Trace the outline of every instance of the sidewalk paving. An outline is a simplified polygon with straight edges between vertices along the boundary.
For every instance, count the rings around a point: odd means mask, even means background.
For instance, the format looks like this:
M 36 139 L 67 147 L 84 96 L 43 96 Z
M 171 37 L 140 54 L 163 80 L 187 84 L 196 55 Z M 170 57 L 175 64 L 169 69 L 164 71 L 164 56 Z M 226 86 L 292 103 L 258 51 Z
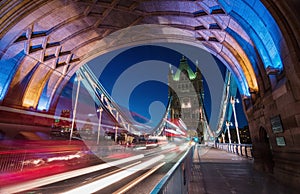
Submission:
M 279 183 L 270 175 L 255 171 L 253 167 L 253 160 L 248 159 L 225 151 L 209 147 L 199 146 L 195 149 L 192 170 L 192 174 L 190 178 L 189 191 L 190 194 L 293 194 L 299 193 Z

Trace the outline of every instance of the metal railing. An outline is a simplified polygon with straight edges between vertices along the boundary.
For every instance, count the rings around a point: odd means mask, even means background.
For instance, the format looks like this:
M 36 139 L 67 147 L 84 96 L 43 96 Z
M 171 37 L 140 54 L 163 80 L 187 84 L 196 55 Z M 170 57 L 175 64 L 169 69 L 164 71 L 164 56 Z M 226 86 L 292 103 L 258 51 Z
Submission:
M 168 172 L 154 188 L 151 192 L 151 194 L 163 194 L 184 193 L 188 193 L 188 184 L 190 180 L 191 175 L 191 171 L 193 160 L 193 155 L 195 147 L 196 146 L 191 146 L 180 159 Z
M 252 144 L 240 144 L 230 143 L 232 144 L 226 143 L 216 143 L 215 146 L 216 148 L 224 150 L 228 152 L 232 153 L 245 157 L 249 158 L 253 158 L 252 151 Z

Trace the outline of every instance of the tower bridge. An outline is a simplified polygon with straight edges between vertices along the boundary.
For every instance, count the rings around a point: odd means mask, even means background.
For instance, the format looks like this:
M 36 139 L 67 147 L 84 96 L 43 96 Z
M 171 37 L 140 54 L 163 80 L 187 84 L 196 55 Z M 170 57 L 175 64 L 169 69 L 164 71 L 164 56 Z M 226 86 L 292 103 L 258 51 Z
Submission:
M 67 192 L 74 192 L 78 184 L 73 178 L 82 175 L 85 179 L 81 184 L 93 187 L 101 182 L 88 184 L 91 174 L 87 175 L 82 172 L 99 173 L 107 167 L 104 162 L 119 169 L 109 169 L 113 175 L 99 178 L 104 182 L 116 181 L 122 178 L 130 181 L 142 176 L 138 174 L 127 174 L 117 170 L 125 168 L 132 170 L 134 167 L 165 170 L 165 162 L 178 161 L 177 168 L 172 168 L 174 174 L 178 168 L 183 181 L 183 191 L 191 190 L 186 174 L 192 168 L 194 179 L 206 183 L 197 192 L 207 192 L 213 189 L 201 176 L 199 169 L 206 166 L 203 160 L 212 161 L 216 153 L 201 146 L 191 146 L 180 141 L 170 145 L 162 144 L 155 148 L 153 141 L 146 146 L 138 145 L 139 150 L 115 144 L 116 137 L 108 140 L 108 136 L 102 129 L 105 125 L 108 131 L 117 130 L 122 127 L 133 133 L 139 130 L 137 126 L 129 122 L 113 102 L 98 85 L 94 85 L 82 80 L 83 84 L 91 88 L 80 92 L 93 93 L 99 111 L 89 116 L 90 121 L 77 119 L 81 116 L 76 110 L 72 103 L 68 98 L 73 95 L 65 89 L 79 85 L 80 76 L 90 79 L 82 71 L 86 63 L 109 52 L 136 46 L 150 44 L 182 44 L 205 50 L 223 63 L 228 70 L 221 99 L 222 107 L 217 119 L 219 124 L 215 127 L 208 125 L 205 110 L 194 113 L 196 119 L 200 118 L 199 126 L 188 121 L 187 109 L 192 102 L 184 96 L 173 95 L 167 109 L 173 118 L 182 118 L 192 128 L 203 134 L 205 139 L 216 138 L 225 128 L 228 132 L 232 113 L 235 120 L 233 124 L 238 132 L 235 109 L 235 94 L 237 89 L 242 96 L 241 103 L 248 122 L 252 143 L 253 168 L 272 176 L 272 186 L 282 184 L 290 188 L 299 188 L 300 183 L 299 148 L 300 122 L 299 93 L 300 82 L 299 15 L 299 2 L 295 0 L 278 1 L 274 0 L 198 0 L 194 1 L 122 0 L 95 0 L 91 1 L 75 0 L 33 0 L 27 1 L 5 0 L 0 3 L 0 135 L 1 171 L 7 172 L 12 179 L 5 178 L 6 173 L 0 175 L 0 193 L 24 192 L 21 188 L 33 189 L 38 188 L 44 192 L 48 187 L 40 182 L 52 180 L 71 180 L 74 184 Z M 55 118 L 68 121 L 71 138 L 64 141 L 46 140 Z M 97 130 L 92 135 L 97 144 L 84 145 L 82 141 L 72 139 L 74 130 L 80 121 Z M 228 191 L 237 192 L 245 190 L 231 183 L 227 174 L 223 174 L 227 179 Z M 201 74 L 209 81 L 215 79 L 206 71 L 213 66 L 204 68 L 200 65 Z M 67 107 L 72 107 L 70 118 L 56 116 Z M 192 167 L 183 159 L 175 158 L 179 155 L 188 158 L 190 153 L 194 154 Z M 186 78 L 196 78 L 200 73 L 192 72 L 184 66 Z M 162 131 L 165 120 L 157 126 L 157 132 Z M 240 144 L 231 144 L 227 147 L 233 146 L 237 154 Z M 160 176 L 159 180 L 170 180 L 174 176 L 164 177 Z M 72 78 L 76 72 L 79 76 L 76 82 Z M 196 101 L 201 108 L 201 94 Z M 181 89 L 186 87 L 185 82 L 179 82 Z M 106 192 L 110 193 L 118 190 L 106 188 Z M 182 104 L 173 105 L 182 97 Z M 115 150 L 114 154 L 107 154 L 109 150 Z M 181 76 L 174 74 L 173 81 Z M 248 189 L 256 193 L 254 187 Z M 157 174 L 148 179 L 154 180 Z M 250 180 L 259 180 L 256 176 Z M 181 150 L 192 150 L 185 153 Z M 157 185 L 165 185 L 166 181 Z M 237 85 L 232 85 L 234 79 Z M 230 154 L 231 158 L 239 160 Z M 92 153 L 101 155 L 96 157 Z M 157 164 L 157 169 L 152 166 Z

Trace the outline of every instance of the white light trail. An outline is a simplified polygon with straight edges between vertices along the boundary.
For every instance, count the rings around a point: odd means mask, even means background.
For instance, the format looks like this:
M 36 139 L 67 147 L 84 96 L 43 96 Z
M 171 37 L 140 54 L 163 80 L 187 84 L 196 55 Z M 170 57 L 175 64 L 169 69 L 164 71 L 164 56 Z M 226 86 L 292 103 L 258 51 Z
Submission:
M 126 192 L 130 189 L 132 188 L 140 182 L 151 175 L 153 173 L 166 163 L 167 162 L 163 162 L 154 167 L 146 173 L 134 180 L 120 189 L 114 192 L 113 194 L 125 193 Z
M 167 149 L 171 150 L 176 148 L 177 146 L 175 144 L 171 143 L 167 144 L 166 145 L 161 147 L 161 150 L 167 150 Z
M 99 180 L 95 181 L 90 183 L 76 188 L 65 192 L 62 194 L 69 194 L 88 193 L 93 193 L 98 191 L 104 188 L 121 180 L 139 171 L 144 169 L 161 160 L 166 156 L 163 155 L 161 155 L 135 166 L 123 171 L 117 173 Z
M 123 170 L 131 167 L 141 163 L 141 161 L 139 161 L 134 163 L 133 163 L 121 168 L 107 173 L 97 177 L 95 177 L 95 179 L 99 179 L 103 178 L 112 174 L 114 174 Z M 82 182 L 82 184 L 86 184 L 86 180 L 85 182 Z

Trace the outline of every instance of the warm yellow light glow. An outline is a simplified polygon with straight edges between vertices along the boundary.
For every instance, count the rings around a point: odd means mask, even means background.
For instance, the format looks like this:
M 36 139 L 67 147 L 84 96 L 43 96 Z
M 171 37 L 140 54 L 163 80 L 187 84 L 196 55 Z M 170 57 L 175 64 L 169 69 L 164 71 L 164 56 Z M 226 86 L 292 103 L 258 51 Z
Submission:
M 253 67 L 248 57 L 244 51 L 236 41 L 234 41 L 236 43 L 233 46 L 225 42 L 223 44 L 234 56 L 238 62 L 243 72 L 249 87 L 252 91 L 258 91 L 258 86 L 257 81 Z M 232 41 L 234 40 L 230 40 Z
M 47 68 L 42 67 L 37 69 L 32 77 L 30 82 L 27 87 L 26 91 L 23 98 L 23 104 L 22 102 L 23 107 L 37 107 L 38 103 L 44 87 L 48 79 L 52 72 Z
M 23 106 L 26 107 L 33 107 L 35 103 L 34 104 L 34 100 L 30 99 L 24 99 L 23 102 Z

